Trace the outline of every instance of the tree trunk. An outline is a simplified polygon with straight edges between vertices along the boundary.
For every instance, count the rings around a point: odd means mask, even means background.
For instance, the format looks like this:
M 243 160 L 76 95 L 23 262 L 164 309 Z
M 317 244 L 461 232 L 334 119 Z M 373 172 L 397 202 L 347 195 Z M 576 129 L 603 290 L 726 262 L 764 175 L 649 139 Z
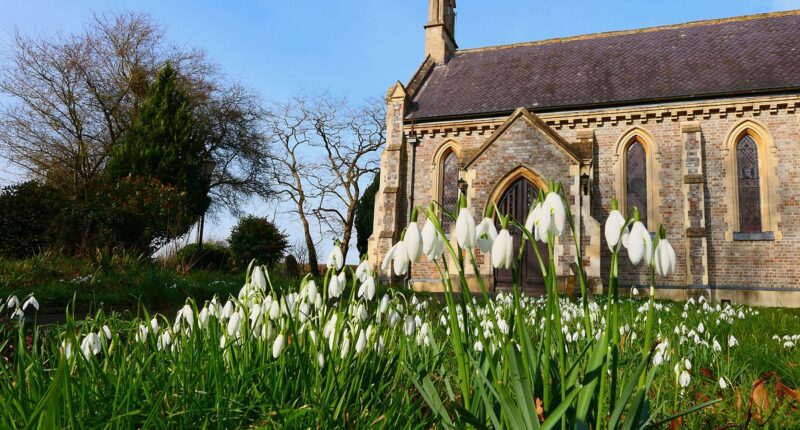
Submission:
M 298 213 L 300 217 L 303 228 L 304 235 L 306 244 L 308 251 L 308 261 L 311 273 L 315 277 L 319 277 L 320 273 L 318 263 L 317 256 L 312 236 L 310 231 L 310 227 L 306 217 L 302 210 L 299 210 Z
M 351 200 L 347 210 L 347 219 L 343 226 L 343 232 L 341 245 L 342 249 L 342 253 L 346 262 L 347 254 L 349 249 L 349 245 L 352 235 L 353 225 L 355 217 L 356 207 L 358 200 L 357 198 Z

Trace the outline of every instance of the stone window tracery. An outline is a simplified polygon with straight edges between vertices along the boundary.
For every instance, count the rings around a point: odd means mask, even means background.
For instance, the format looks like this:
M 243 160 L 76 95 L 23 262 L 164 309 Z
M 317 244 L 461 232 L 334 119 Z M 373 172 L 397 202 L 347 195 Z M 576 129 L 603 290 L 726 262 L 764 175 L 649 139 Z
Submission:
M 760 179 L 758 153 L 758 147 L 754 138 L 748 134 L 744 134 L 739 140 L 736 147 L 737 167 L 737 183 L 739 218 L 739 232 L 755 233 L 762 231 L 760 185 Z
M 647 188 L 647 154 L 641 142 L 637 139 L 632 142 L 627 148 L 625 154 L 625 179 L 626 201 L 625 208 L 629 211 L 635 207 L 639 209 L 640 219 L 647 226 L 648 211 Z
M 456 153 L 451 150 L 445 156 L 442 161 L 440 170 L 441 174 L 440 181 L 441 186 L 440 191 L 439 201 L 445 211 L 452 213 L 456 206 L 459 193 L 458 185 L 459 173 L 458 161 Z M 449 232 L 453 222 L 449 217 L 442 215 L 441 221 L 442 227 L 445 232 Z

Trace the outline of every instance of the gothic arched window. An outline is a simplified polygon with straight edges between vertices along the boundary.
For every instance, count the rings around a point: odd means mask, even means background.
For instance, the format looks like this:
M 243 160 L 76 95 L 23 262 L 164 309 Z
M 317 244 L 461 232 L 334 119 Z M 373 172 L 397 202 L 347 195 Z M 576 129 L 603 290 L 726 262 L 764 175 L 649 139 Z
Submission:
M 749 134 L 744 134 L 739 140 L 736 147 L 737 182 L 739 217 L 739 231 L 751 233 L 762 231 L 760 185 L 758 147 L 754 138 Z
M 443 157 L 440 170 L 441 174 L 440 181 L 440 203 L 445 210 L 452 213 L 456 206 L 459 193 L 458 184 L 459 172 L 458 161 L 456 153 L 451 150 Z M 444 231 L 449 232 L 452 221 L 449 217 L 442 216 L 441 223 Z
M 626 202 L 625 207 L 629 212 L 633 207 L 637 207 L 640 215 L 640 220 L 647 226 L 648 203 L 647 194 L 647 155 L 644 147 L 638 139 L 632 142 L 627 148 L 625 154 L 625 180 Z

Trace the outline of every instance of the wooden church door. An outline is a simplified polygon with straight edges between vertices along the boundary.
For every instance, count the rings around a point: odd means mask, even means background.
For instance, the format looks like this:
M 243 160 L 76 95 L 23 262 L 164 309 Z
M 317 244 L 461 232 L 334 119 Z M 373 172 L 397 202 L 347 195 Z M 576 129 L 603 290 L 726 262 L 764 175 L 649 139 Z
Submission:
M 531 203 L 535 203 L 539 190 L 529 181 L 524 177 L 518 179 L 509 186 L 503 194 L 499 201 L 498 208 L 502 214 L 509 214 L 520 223 L 524 224 L 531 207 Z M 533 295 L 543 295 L 546 291 L 541 269 L 531 243 L 527 242 L 520 266 L 522 288 L 525 293 Z M 499 291 L 511 291 L 513 284 L 513 274 L 511 269 L 494 269 L 495 288 Z M 517 228 L 510 225 L 509 232 L 513 239 L 515 259 L 524 234 Z M 538 244 L 543 259 L 547 260 L 547 249 L 546 244 Z M 496 221 L 496 228 L 500 229 L 499 221 Z

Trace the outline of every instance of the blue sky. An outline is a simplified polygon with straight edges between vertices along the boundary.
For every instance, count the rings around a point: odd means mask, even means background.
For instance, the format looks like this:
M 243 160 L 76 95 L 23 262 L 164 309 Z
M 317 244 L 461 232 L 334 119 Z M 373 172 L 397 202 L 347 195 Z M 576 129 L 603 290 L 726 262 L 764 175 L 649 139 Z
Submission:
M 225 73 L 256 90 L 266 99 L 281 100 L 299 91 L 309 92 L 328 91 L 357 99 L 382 95 L 395 80 L 407 81 L 421 61 L 424 50 L 424 24 L 427 18 L 427 0 L 333 0 L 191 1 L 47 0 L 0 0 L 0 46 L 5 48 L 15 28 L 29 34 L 78 31 L 93 13 L 128 9 L 146 12 L 166 27 L 168 39 L 176 43 L 204 49 L 210 58 L 220 64 Z M 605 31 L 628 29 L 698 20 L 800 8 L 800 0 L 675 0 L 662 2 L 607 0 L 603 1 L 551 0 L 458 0 L 456 38 L 461 49 Z M 211 238 L 224 239 L 228 235 L 233 219 L 223 217 L 213 222 L 209 230 Z M 278 214 L 286 231 L 296 238 L 301 237 L 299 225 L 294 225 L 291 217 Z M 281 209 L 253 203 L 249 210 L 260 215 L 272 216 Z M 0 186 L 17 180 L 12 170 L 0 163 Z M 320 249 L 322 257 L 327 254 L 328 241 Z M 0 103 L 9 103 L 8 99 L 0 96 Z

